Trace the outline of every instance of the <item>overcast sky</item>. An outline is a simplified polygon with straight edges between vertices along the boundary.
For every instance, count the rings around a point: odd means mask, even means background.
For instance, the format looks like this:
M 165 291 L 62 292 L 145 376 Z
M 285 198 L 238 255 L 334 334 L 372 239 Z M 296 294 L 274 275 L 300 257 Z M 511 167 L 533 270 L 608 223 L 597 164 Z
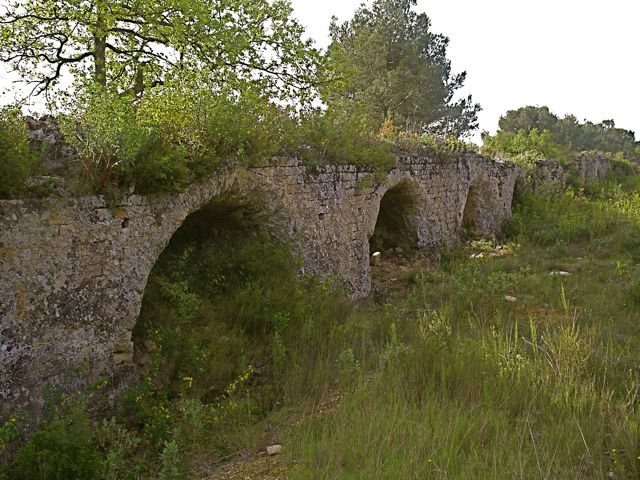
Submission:
M 417 10 L 428 14 L 432 21 L 434 32 L 444 34 L 450 38 L 449 56 L 455 71 L 468 71 L 464 92 L 471 94 L 483 107 L 480 117 L 480 129 L 495 131 L 499 117 L 508 110 L 527 105 L 547 105 L 557 114 L 573 113 L 581 120 L 587 119 L 598 122 L 604 119 L 614 119 L 619 127 L 634 130 L 640 138 L 640 0 L 418 0 Z M 336 15 L 341 21 L 348 20 L 362 2 L 358 0 L 292 0 L 297 16 L 320 47 L 328 44 L 328 26 L 332 15 Z
M 418 10 L 427 12 L 433 22 L 433 31 L 447 35 L 451 41 L 448 55 L 456 72 L 466 70 L 468 75 L 463 94 L 471 93 L 483 108 L 480 117 L 480 130 L 495 131 L 499 117 L 508 110 L 527 105 L 546 105 L 558 114 L 574 113 L 580 120 L 587 119 L 598 122 L 604 119 L 614 119 L 618 126 L 633 130 L 640 136 L 640 0 L 539 0 L 533 1 L 511 0 L 418 0 Z M 341 21 L 348 20 L 362 2 L 358 0 L 292 0 L 296 15 L 319 47 L 326 47 L 328 40 L 328 26 L 332 15 L 336 15 Z M 8 84 L 6 72 L 0 68 L 0 86 Z

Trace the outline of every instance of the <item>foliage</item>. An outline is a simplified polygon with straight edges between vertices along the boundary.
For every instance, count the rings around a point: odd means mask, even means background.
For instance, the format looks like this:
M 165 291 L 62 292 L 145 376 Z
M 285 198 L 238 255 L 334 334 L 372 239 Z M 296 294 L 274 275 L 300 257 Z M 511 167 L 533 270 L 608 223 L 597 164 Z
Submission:
M 136 94 L 166 81 L 181 71 L 202 71 L 212 85 L 238 85 L 256 81 L 268 94 L 282 98 L 306 98 L 311 90 L 320 59 L 310 42 L 301 40 L 303 29 L 291 16 L 292 8 L 287 0 L 195 1 L 165 0 L 161 2 L 142 0 L 136 2 L 95 0 L 77 1 L 45 0 L 11 0 L 0 15 L 0 60 L 7 62 L 28 81 L 33 84 L 35 93 L 49 92 L 59 81 L 63 72 L 69 70 L 81 86 L 96 83 L 111 90 Z
M 0 198 L 11 198 L 19 195 L 24 192 L 26 179 L 35 172 L 37 166 L 36 155 L 30 146 L 25 123 L 18 108 L 6 107 L 0 110 Z
M 332 43 L 329 48 L 329 62 L 332 70 L 339 81 L 325 90 L 324 96 L 327 103 L 337 109 L 361 109 L 368 120 L 379 127 L 387 118 L 411 133 L 435 132 L 462 137 L 477 128 L 477 114 L 480 109 L 479 105 L 472 103 L 471 96 L 454 102 L 454 96 L 464 83 L 466 73 L 452 74 L 450 62 L 445 55 L 449 41 L 447 37 L 430 32 L 431 23 L 426 14 L 418 14 L 412 11 L 416 0 L 375 0 L 370 8 L 363 5 L 356 12 L 352 20 L 341 25 L 334 19 L 330 29 Z
M 41 425 L 29 442 L 17 455 L 14 462 L 9 468 L 10 478 L 29 480 L 39 479 L 43 480 L 58 479 L 98 479 L 100 474 L 101 461 L 92 424 L 86 413 L 84 405 L 73 402 L 66 406 L 49 421 Z
M 630 217 L 635 220 L 638 213 L 633 205 L 627 205 L 630 199 L 617 197 L 600 199 L 589 198 L 582 189 L 577 191 L 570 188 L 565 192 L 550 192 L 544 196 L 525 194 L 523 200 L 517 204 L 514 210 L 514 217 L 509 227 L 511 233 L 525 235 L 533 242 L 539 245 L 567 245 L 580 242 L 590 242 L 597 238 L 611 233 L 617 229 L 622 229 Z
M 544 159 L 566 159 L 566 153 L 562 151 L 562 147 L 553 141 L 551 134 L 548 130 L 539 131 L 535 128 L 529 131 L 521 129 L 516 133 L 505 131 L 498 131 L 494 136 L 484 135 L 483 140 L 484 144 L 481 151 L 487 155 L 501 157 L 508 157 L 519 163 L 526 165 L 530 165 L 537 160 Z
M 156 88 L 137 99 L 127 95 L 116 95 L 100 87 L 92 88 L 76 102 L 73 110 L 62 118 L 61 126 L 66 139 L 77 151 L 82 161 L 83 174 L 94 191 L 103 192 L 108 189 L 133 187 L 140 193 L 182 190 L 196 179 L 209 174 L 223 162 L 237 161 L 246 165 L 261 164 L 288 144 L 295 124 L 286 110 L 274 104 L 253 89 L 249 89 L 241 95 L 235 95 L 231 92 L 216 92 L 204 87 L 200 80 L 192 82 L 183 81 Z
M 157 88 L 141 101 L 138 113 L 139 121 L 148 128 L 153 129 L 166 143 L 182 147 L 193 160 L 191 168 L 195 176 L 210 172 L 212 167 L 205 162 L 214 164 L 222 160 L 236 159 L 246 165 L 262 164 L 281 149 L 287 142 L 294 127 L 291 111 L 276 105 L 256 87 L 246 87 L 240 94 L 229 90 L 215 91 L 200 79 L 183 79 Z
M 148 468 L 144 457 L 140 455 L 141 438 L 134 432 L 129 431 L 116 422 L 116 417 L 105 419 L 98 425 L 94 426 L 98 447 L 102 456 L 101 469 L 99 478 L 103 480 L 132 480 L 140 478 Z
M 92 89 L 76 103 L 75 109 L 62 119 L 60 124 L 66 140 L 78 151 L 82 161 L 83 171 L 92 187 L 98 191 L 103 191 L 112 184 L 114 173 L 118 170 L 123 171 L 131 167 L 139 153 L 150 141 L 149 130 L 142 127 L 136 121 L 136 112 L 133 103 L 133 97 L 114 94 L 101 87 Z
M 354 164 L 361 167 L 370 167 L 381 170 L 389 170 L 395 163 L 395 159 L 391 153 L 392 145 L 383 138 L 377 137 L 374 133 L 375 129 L 367 120 L 366 115 L 361 115 L 362 109 L 347 110 L 330 108 L 325 111 L 316 110 L 305 114 L 302 118 L 296 143 L 300 145 L 298 151 L 303 161 L 309 164 L 339 163 L 346 164 Z
M 18 427 L 18 421 L 16 417 L 12 416 L 9 416 L 0 427 L 0 453 L 8 446 L 17 438 L 19 434 Z M 1 475 L 1 469 L 0 472 Z
M 622 152 L 632 155 L 637 147 L 634 132 L 615 127 L 614 120 L 605 120 L 598 124 L 587 121 L 580 123 L 575 116 L 570 115 L 560 118 L 551 112 L 548 107 L 538 107 L 528 106 L 515 110 L 509 110 L 499 121 L 500 132 L 516 134 L 523 130 L 528 133 L 537 128 L 538 132 L 548 131 L 552 141 L 567 151 L 583 151 L 594 150 L 613 153 Z

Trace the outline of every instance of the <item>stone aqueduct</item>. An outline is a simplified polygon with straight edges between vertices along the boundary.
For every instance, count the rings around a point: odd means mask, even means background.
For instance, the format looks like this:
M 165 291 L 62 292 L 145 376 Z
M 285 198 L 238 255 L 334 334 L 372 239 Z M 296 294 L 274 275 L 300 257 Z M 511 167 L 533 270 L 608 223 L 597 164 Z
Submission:
M 304 166 L 294 159 L 275 159 L 268 166 L 254 168 L 230 167 L 196 183 L 181 194 L 157 196 L 130 196 L 119 208 L 109 208 L 102 197 L 30 199 L 0 201 L 0 411 L 26 408 L 37 414 L 42 404 L 44 386 L 75 388 L 99 378 L 110 378 L 115 392 L 133 373 L 132 330 L 138 317 L 148 276 L 161 252 L 187 216 L 212 204 L 242 207 L 248 212 L 271 212 L 264 224 L 275 233 L 290 238 L 303 258 L 306 271 L 334 276 L 345 283 L 354 296 L 365 296 L 370 290 L 369 246 L 384 193 L 404 183 L 415 190 L 419 207 L 411 216 L 415 246 L 426 247 L 454 243 L 462 237 L 463 212 L 473 216 L 480 234 L 494 235 L 510 215 L 514 190 L 520 171 L 514 164 L 496 161 L 476 154 L 466 154 L 457 160 L 399 157 L 396 167 L 381 181 L 373 173 L 348 165 Z

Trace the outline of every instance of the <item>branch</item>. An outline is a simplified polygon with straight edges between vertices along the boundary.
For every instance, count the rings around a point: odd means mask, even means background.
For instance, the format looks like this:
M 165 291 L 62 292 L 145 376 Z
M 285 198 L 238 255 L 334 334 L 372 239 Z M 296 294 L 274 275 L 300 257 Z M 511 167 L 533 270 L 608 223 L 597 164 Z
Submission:
M 166 38 L 162 39 L 161 38 L 145 35 L 141 33 L 134 30 L 122 27 L 114 27 L 106 31 L 111 32 L 122 33 L 127 35 L 131 35 L 145 41 L 150 42 L 158 43 L 163 45 L 167 45 L 170 41 Z
M 47 17 L 35 14 L 25 14 L 9 18 L 8 20 L 3 20 L 5 19 L 0 20 L 0 24 L 11 24 L 19 22 L 25 20 L 29 19 L 33 19 L 45 22 L 56 21 L 71 21 L 71 18 L 65 17 L 56 17 L 58 16 L 51 17 Z

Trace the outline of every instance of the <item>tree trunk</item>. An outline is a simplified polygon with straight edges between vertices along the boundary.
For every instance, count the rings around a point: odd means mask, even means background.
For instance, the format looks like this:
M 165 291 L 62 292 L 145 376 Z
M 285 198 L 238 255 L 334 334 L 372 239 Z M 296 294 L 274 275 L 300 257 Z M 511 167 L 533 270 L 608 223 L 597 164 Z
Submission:
M 94 33 L 94 62 L 95 72 L 94 77 L 97 84 L 104 86 L 107 84 L 106 63 L 106 32 L 104 15 L 105 15 L 103 2 L 98 2 L 96 8 L 96 23 Z
M 144 64 L 136 61 L 136 70 L 134 86 L 134 93 L 136 96 L 140 96 L 143 94 L 145 86 L 144 83 Z

